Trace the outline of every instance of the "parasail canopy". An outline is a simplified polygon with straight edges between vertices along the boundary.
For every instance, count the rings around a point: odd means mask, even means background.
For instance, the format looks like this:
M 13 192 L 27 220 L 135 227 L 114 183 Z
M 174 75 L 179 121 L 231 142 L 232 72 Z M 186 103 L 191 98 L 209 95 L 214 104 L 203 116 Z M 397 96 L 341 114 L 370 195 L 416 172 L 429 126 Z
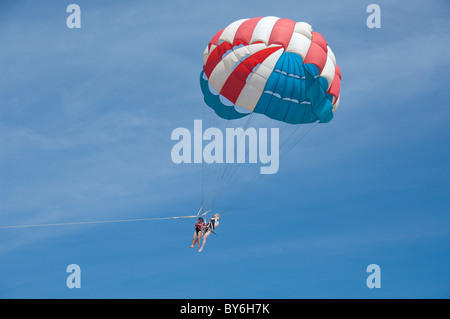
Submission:
M 241 118 L 253 113 L 259 113 L 273 119 L 293 124 L 320 122 L 327 123 L 333 118 L 333 113 L 339 106 L 341 73 L 333 53 L 322 35 L 313 31 L 309 24 L 276 17 L 259 17 L 239 20 L 216 33 L 207 46 L 203 54 L 204 65 L 200 80 L 205 102 L 222 118 L 229 120 Z M 238 107 L 246 108 L 246 112 L 240 111 Z

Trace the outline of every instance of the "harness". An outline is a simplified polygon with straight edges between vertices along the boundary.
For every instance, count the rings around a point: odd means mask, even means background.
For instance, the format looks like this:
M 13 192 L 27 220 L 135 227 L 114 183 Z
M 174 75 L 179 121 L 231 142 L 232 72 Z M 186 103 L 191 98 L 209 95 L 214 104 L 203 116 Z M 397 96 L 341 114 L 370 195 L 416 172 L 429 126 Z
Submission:
M 204 227 L 205 229 L 206 224 L 204 222 L 202 223 L 196 223 L 195 225 L 195 229 L 197 233 L 203 231 Z
M 210 221 L 204 229 L 204 233 L 207 233 L 205 232 L 209 231 L 215 235 L 218 235 L 214 232 L 215 226 L 215 221 Z

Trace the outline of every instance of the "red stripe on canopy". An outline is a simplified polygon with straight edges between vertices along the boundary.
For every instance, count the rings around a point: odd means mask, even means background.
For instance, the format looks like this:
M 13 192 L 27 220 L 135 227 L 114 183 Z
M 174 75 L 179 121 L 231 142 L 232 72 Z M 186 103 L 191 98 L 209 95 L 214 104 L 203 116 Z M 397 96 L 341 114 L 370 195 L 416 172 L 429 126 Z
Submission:
M 242 44 L 247 45 L 250 43 L 251 37 L 255 28 L 257 24 L 262 18 L 263 17 L 259 17 L 255 18 L 252 18 L 245 21 L 241 24 L 235 34 L 234 41 L 234 43 L 244 43 Z
M 223 56 L 227 51 L 232 49 L 232 45 L 231 44 L 227 42 L 223 42 L 218 46 L 210 53 L 204 68 L 205 75 L 209 78 L 214 69 L 217 65 L 222 59 Z
M 274 44 L 278 44 L 283 46 L 284 49 L 286 49 L 289 43 L 296 24 L 297 23 L 293 21 L 288 19 L 280 19 L 278 20 L 277 20 L 272 30 L 269 40 L 268 45 Z
M 275 52 L 282 48 L 279 46 L 273 46 L 257 52 L 250 56 L 237 66 L 235 70 L 231 74 L 226 81 L 221 90 L 220 94 L 227 98 L 227 99 L 235 104 L 239 96 L 246 83 L 246 80 L 248 76 L 253 70 L 256 65 L 263 63 L 265 59 Z

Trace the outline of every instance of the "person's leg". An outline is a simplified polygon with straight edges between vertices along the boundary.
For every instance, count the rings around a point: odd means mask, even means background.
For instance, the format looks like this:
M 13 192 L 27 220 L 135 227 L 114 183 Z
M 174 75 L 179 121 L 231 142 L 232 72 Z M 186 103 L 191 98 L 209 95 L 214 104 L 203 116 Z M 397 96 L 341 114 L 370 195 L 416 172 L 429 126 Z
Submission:
M 200 248 L 200 242 L 205 233 L 202 231 L 200 232 L 199 232 L 196 243 L 198 244 L 197 248 Z
M 200 247 L 199 252 L 201 252 L 202 251 L 207 239 L 211 233 L 212 232 L 208 231 L 204 234 L 203 239 L 203 240 L 201 248 Z
M 195 244 L 198 244 L 198 246 L 200 245 L 200 241 L 202 237 L 203 233 L 204 232 L 200 231 L 197 233 L 197 237 L 193 245 L 195 246 Z
M 197 236 L 197 232 L 195 232 L 193 238 L 192 245 L 189 247 L 192 248 L 194 247 L 197 240 L 198 240 Z

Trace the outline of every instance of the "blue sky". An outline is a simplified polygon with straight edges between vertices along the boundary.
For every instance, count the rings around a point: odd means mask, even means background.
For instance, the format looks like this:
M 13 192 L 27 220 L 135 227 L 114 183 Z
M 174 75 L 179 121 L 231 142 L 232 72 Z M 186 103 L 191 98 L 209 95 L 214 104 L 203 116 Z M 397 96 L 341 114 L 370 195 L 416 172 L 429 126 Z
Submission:
M 0 5 L 0 226 L 159 217 L 197 214 L 201 195 L 201 165 L 175 165 L 171 160 L 171 131 L 178 127 L 192 128 L 194 119 L 201 119 L 205 105 L 198 82 L 204 47 L 216 32 L 237 19 L 272 15 L 310 23 L 314 29 L 324 35 L 336 56 L 343 75 L 340 106 L 332 122 L 318 126 L 281 161 L 278 174 L 262 178 L 221 220 L 218 236 L 212 236 L 201 254 L 189 248 L 193 232 L 193 220 L 168 220 L 143 222 L 14 229 L 0 229 L 0 298 L 450 298 L 450 263 L 449 128 L 450 110 L 447 106 L 450 37 L 449 4 L 445 1 L 377 1 L 381 8 L 381 29 L 367 29 L 366 22 L 368 1 L 166 1 L 75 1 L 82 9 L 82 29 L 73 30 L 66 28 L 66 8 L 72 1 L 2 1 Z M 66 266 L 75 263 L 82 267 L 82 289 L 66 288 Z M 381 289 L 366 288 L 366 267 L 374 263 L 381 266 Z

